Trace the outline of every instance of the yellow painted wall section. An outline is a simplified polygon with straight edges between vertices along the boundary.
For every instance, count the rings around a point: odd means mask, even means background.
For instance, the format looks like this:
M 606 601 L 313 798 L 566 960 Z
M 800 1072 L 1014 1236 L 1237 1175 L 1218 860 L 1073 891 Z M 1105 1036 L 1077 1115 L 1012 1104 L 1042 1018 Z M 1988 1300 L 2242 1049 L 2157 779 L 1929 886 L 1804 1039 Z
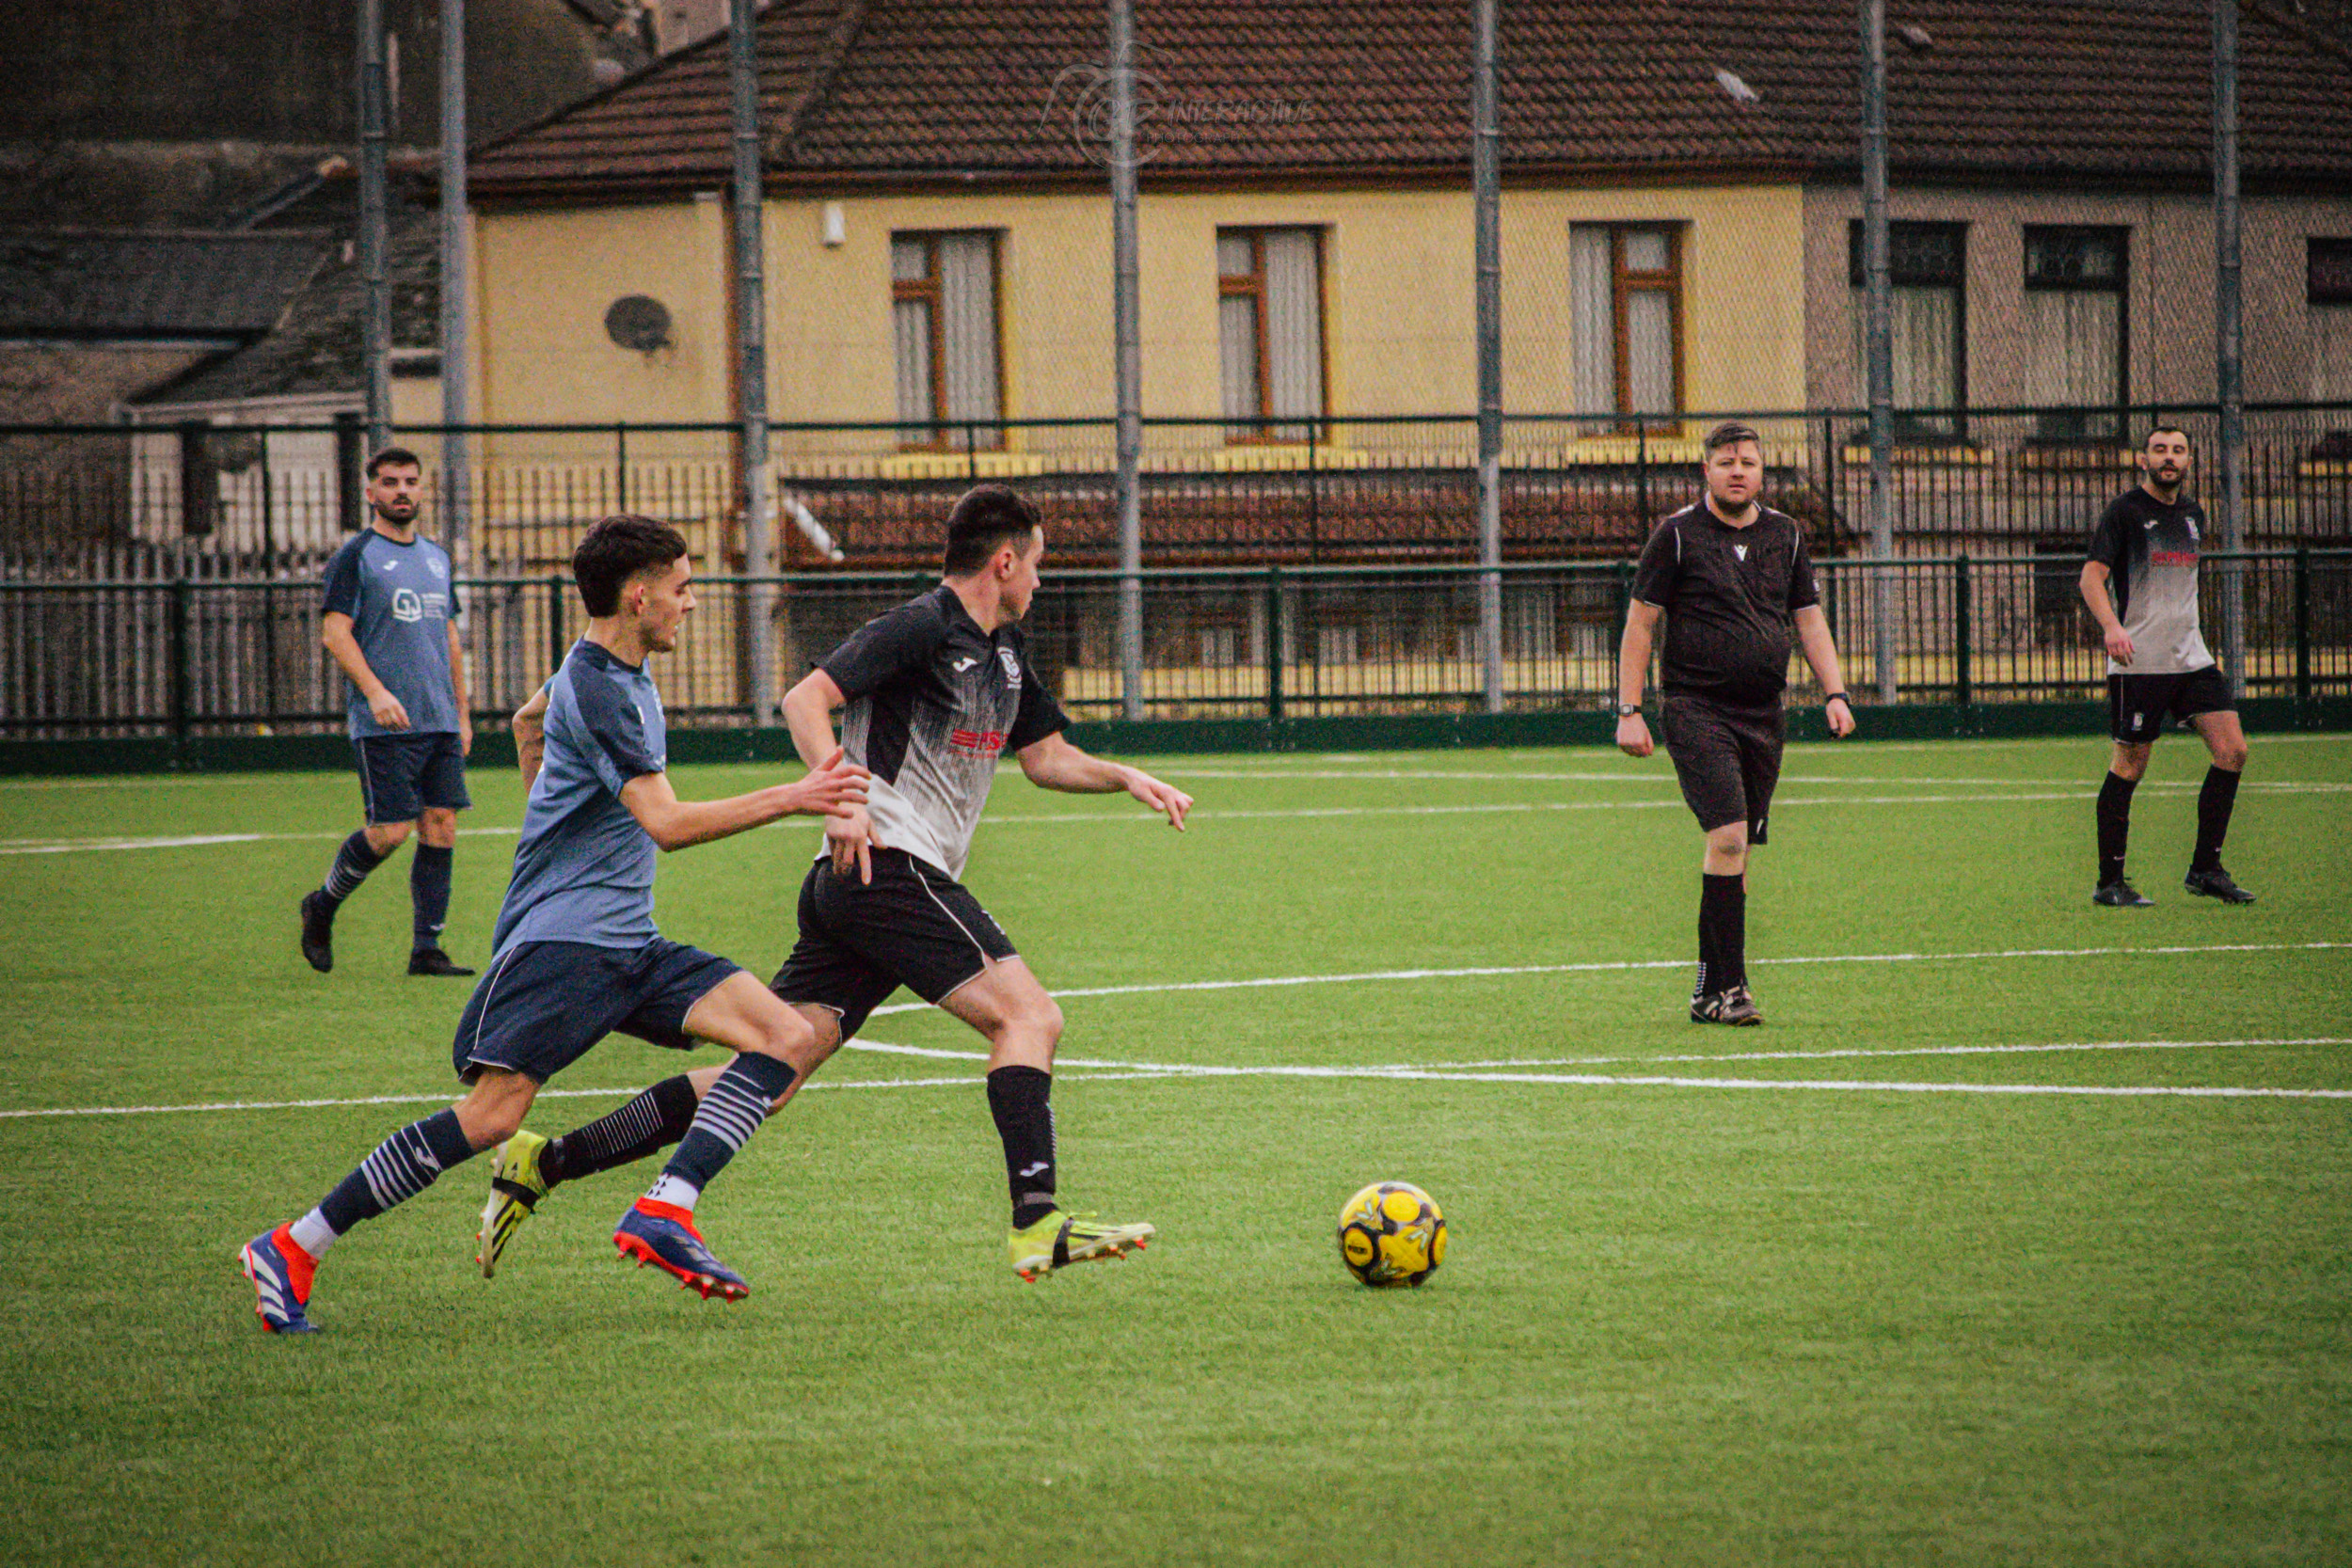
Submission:
M 666 204 L 556 211 L 487 212 L 478 217 L 477 332 L 481 370 L 476 394 L 484 420 L 494 422 L 716 420 L 730 415 L 726 208 L 714 198 Z M 660 301 L 670 310 L 673 343 L 645 354 L 616 345 L 605 332 L 604 314 L 616 298 L 641 293 Z
M 894 231 L 997 230 L 1005 417 L 1045 420 L 1107 416 L 1113 398 L 1109 204 L 1098 195 L 970 195 L 844 198 L 842 244 L 823 244 L 824 199 L 771 200 L 765 229 L 771 417 L 774 421 L 888 421 L 896 417 L 889 247 Z M 1323 230 L 1327 404 L 1335 414 L 1472 413 L 1475 407 L 1471 199 L 1466 191 L 1147 194 L 1138 214 L 1145 412 L 1213 420 L 1221 412 L 1215 235 L 1223 227 L 1306 225 Z M 721 420 L 728 416 L 725 208 L 707 201 L 556 213 L 492 213 L 480 219 L 482 408 L 489 420 Z M 1804 381 L 1803 194 L 1794 185 L 1506 191 L 1502 207 L 1505 400 L 1513 410 L 1572 409 L 1568 229 L 1576 221 L 1677 222 L 1683 228 L 1685 406 L 1702 410 L 1802 407 Z M 648 293 L 672 308 L 677 342 L 657 355 L 638 356 L 605 339 L 603 310 L 625 293 Z M 786 450 L 890 451 L 896 432 L 781 439 Z M 1086 448 L 1107 436 L 1045 432 L 1015 436 L 1015 449 Z

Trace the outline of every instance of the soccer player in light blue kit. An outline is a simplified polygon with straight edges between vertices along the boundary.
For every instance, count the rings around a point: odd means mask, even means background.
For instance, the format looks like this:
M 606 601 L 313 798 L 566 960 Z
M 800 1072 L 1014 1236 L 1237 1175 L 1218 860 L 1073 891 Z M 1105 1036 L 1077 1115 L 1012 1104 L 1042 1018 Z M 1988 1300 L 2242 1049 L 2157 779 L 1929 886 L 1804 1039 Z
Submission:
M 739 1300 L 750 1287 L 706 1247 L 692 1219 L 698 1195 L 824 1055 L 811 1024 L 729 960 L 660 938 L 652 919 L 656 853 L 729 836 L 796 813 L 840 814 L 863 805 L 866 769 L 844 763 L 839 749 L 801 781 L 712 802 L 680 802 L 665 773 L 665 719 L 644 658 L 675 648 L 680 623 L 694 606 L 686 542 L 670 527 L 624 515 L 598 522 L 574 555 L 574 574 L 591 619 L 587 633 L 524 712 L 543 734 L 543 754 L 522 759 L 532 783 L 512 879 L 496 927 L 494 954 L 456 1028 L 453 1062 L 471 1091 L 458 1104 L 395 1132 L 306 1215 L 257 1237 L 239 1253 L 264 1328 L 283 1334 L 313 1331 L 306 1312 L 316 1264 L 349 1228 L 418 1194 L 448 1170 L 516 1132 L 542 1084 L 614 1030 L 672 1048 L 709 1039 L 738 1053 L 703 1096 L 691 1125 L 651 1190 L 622 1216 L 614 1239 L 623 1255 L 660 1268 L 707 1297 Z
M 417 535 L 422 469 L 413 451 L 386 447 L 366 464 L 371 524 L 336 552 L 326 572 L 321 640 L 346 677 L 347 716 L 363 795 L 363 827 L 342 845 L 323 884 L 301 900 L 301 948 L 307 962 L 323 974 L 332 969 L 332 924 L 342 902 L 414 832 L 420 837 L 410 873 L 413 916 L 409 974 L 465 976 L 475 972 L 453 963 L 439 945 L 450 900 L 457 812 L 470 806 L 464 771 L 472 736 L 450 556 L 438 544 Z

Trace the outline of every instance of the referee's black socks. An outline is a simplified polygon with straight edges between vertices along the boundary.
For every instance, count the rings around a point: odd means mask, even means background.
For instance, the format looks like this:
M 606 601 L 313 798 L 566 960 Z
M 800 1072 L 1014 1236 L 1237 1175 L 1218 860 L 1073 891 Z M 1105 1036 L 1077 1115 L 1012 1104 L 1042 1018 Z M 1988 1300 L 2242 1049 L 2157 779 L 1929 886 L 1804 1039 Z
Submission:
M 2201 788 L 2198 805 L 2198 836 L 2190 871 L 2209 872 L 2219 868 L 2221 848 L 2227 833 L 2241 774 L 2211 766 Z
M 2137 781 L 2108 772 L 2097 797 L 2096 812 L 2099 866 L 2098 886 L 2106 886 L 2122 879 L 2125 861 L 2131 801 Z M 2225 806 L 2222 817 L 2226 825 L 2227 810 Z
M 1699 965 L 1694 998 L 1746 985 L 1744 967 L 1744 875 L 1718 875 L 1703 873 L 1699 920 Z

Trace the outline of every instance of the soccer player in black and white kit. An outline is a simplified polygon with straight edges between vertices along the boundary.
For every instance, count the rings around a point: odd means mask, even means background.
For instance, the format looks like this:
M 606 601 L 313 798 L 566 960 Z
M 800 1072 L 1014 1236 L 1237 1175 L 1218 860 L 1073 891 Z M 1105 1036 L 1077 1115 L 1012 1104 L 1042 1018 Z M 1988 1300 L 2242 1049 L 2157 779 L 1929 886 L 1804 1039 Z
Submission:
M 2199 558 L 2204 517 L 2199 505 L 2182 493 L 2192 461 L 2189 437 L 2178 428 L 2160 426 L 2151 432 L 2137 458 L 2144 479 L 2107 507 L 2093 535 L 2079 585 L 2109 655 L 2107 676 L 2113 751 L 2096 807 L 2099 873 L 2092 901 L 2107 907 L 2146 907 L 2154 903 L 2124 879 L 2130 801 L 2166 719 L 2184 719 L 2205 741 L 2212 760 L 2199 797 L 2197 841 L 2184 884 L 2188 892 L 2235 905 L 2254 901 L 2222 866 L 2219 859 L 2249 751 L 2231 689 L 2201 639 L 2199 619 Z
M 1661 725 L 1683 794 L 1706 835 L 1699 921 L 1699 962 L 1691 1015 L 1694 1022 L 1753 1026 L 1763 1022 L 1744 971 L 1745 874 L 1749 847 L 1766 842 L 1770 800 L 1779 774 L 1786 729 L 1782 700 L 1793 636 L 1825 691 L 1826 719 L 1834 737 L 1851 734 L 1855 724 L 1800 527 L 1792 517 L 1758 504 L 1764 470 L 1759 436 L 1744 424 L 1725 422 L 1709 433 L 1704 442 L 1705 496 L 1660 523 L 1640 557 L 1620 655 L 1617 745 L 1635 758 L 1650 755 L 1654 745 L 1640 706 L 1659 620 L 1667 622 L 1661 667 Z
M 1149 1223 L 1103 1224 L 1061 1210 L 1050 1075 L 1063 1016 L 1000 927 L 959 880 L 1002 753 L 1012 752 L 1032 784 L 1072 793 L 1128 793 L 1182 830 L 1191 797 L 1137 769 L 1089 756 L 1060 735 L 1069 721 L 1031 667 L 1019 626 L 1036 590 L 1045 540 L 1037 512 L 1012 489 L 983 484 L 960 499 L 949 515 L 943 584 L 863 626 L 787 694 L 783 706 L 798 750 L 822 757 L 835 751 L 832 713 L 847 707 L 840 744 L 851 761 L 870 770 L 866 805 L 828 823 L 826 843 L 799 893 L 797 942 L 771 988 L 815 1028 L 826 1054 L 856 1033 L 873 1009 L 901 985 L 975 1027 L 990 1043 L 987 1096 L 1003 1147 L 1011 1207 L 1009 1262 L 1028 1281 L 1069 1264 L 1140 1251 L 1155 1232 Z M 660 1083 L 608 1117 L 551 1141 L 523 1133 L 501 1150 L 483 1225 L 481 1259 L 486 1275 L 519 1224 L 555 1183 L 642 1158 L 680 1136 L 711 1069 Z

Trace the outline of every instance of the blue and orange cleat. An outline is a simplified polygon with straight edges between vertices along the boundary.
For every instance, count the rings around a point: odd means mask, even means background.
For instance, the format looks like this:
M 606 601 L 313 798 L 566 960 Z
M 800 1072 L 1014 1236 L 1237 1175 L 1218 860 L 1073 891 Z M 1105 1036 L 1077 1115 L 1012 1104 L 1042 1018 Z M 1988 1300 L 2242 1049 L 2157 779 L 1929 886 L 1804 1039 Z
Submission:
M 305 1334 L 319 1331 L 305 1313 L 317 1262 L 292 1240 L 289 1227 L 283 1225 L 248 1242 L 237 1256 L 243 1271 L 257 1291 L 256 1312 L 266 1331 L 278 1334 Z
M 712 1254 L 693 1226 L 691 1211 L 671 1204 L 641 1198 L 620 1220 L 613 1238 L 622 1259 L 635 1258 L 641 1268 L 650 1263 L 680 1280 L 683 1288 L 698 1290 L 706 1301 L 715 1294 L 725 1301 L 739 1301 L 751 1293 L 747 1282 Z

